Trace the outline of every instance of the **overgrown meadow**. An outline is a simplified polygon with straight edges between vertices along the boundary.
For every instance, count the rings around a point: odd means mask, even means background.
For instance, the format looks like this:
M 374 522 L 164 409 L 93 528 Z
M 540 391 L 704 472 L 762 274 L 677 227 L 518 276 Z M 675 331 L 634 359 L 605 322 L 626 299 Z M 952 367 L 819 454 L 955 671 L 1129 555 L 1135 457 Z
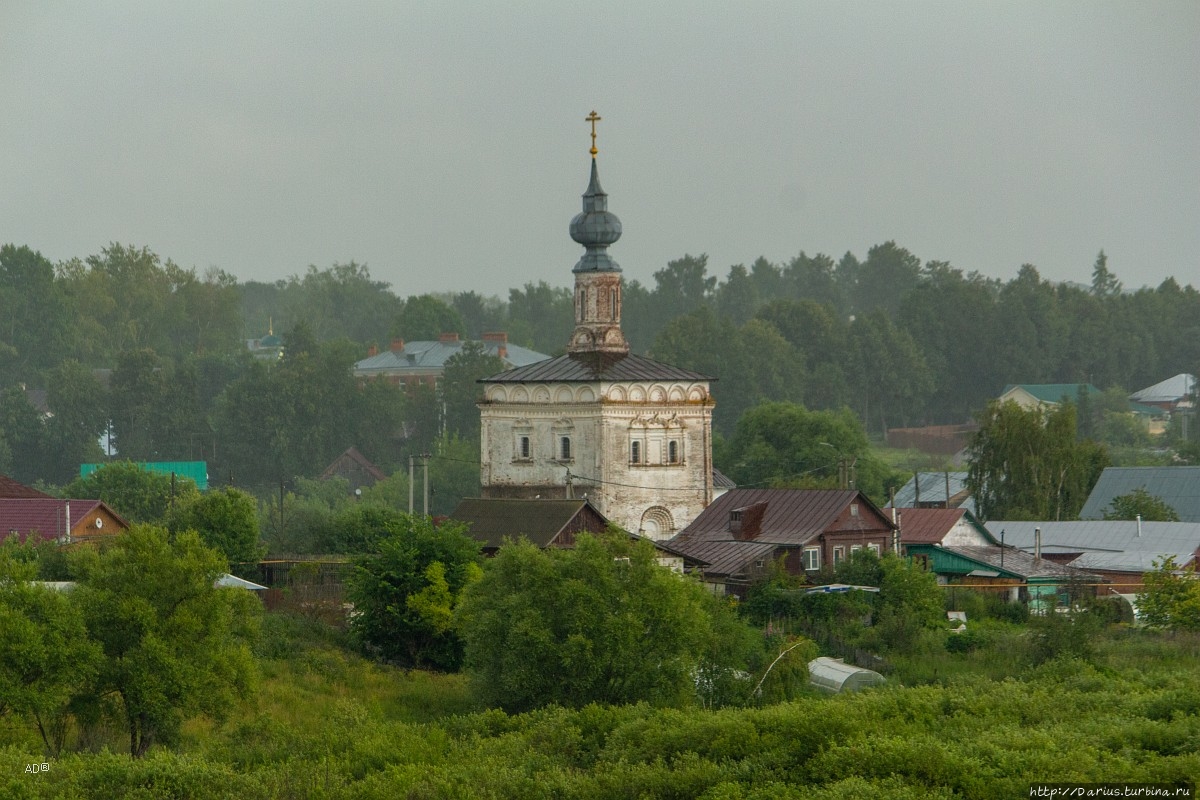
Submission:
M 647 705 L 545 709 L 517 715 L 474 707 L 465 677 L 385 667 L 355 656 L 339 632 L 300 617 L 269 614 L 257 650 L 261 671 L 254 696 L 221 722 L 200 717 L 189 722 L 176 749 L 154 748 L 142 759 L 131 759 L 123 750 L 120 730 L 101 731 L 49 761 L 35 732 L 11 716 L 0 719 L 0 796 L 8 798 L 487 798 L 1007 798 L 1027 796 L 1030 783 L 1049 781 L 1193 782 L 1200 773 L 1200 639 L 1195 634 L 1160 634 L 1117 625 L 1072 638 L 1071 621 L 1056 629 L 993 620 L 981 624 L 970 645 L 946 645 L 955 634 L 928 630 L 888 666 L 889 685 L 858 694 L 824 697 L 798 685 L 773 689 L 794 699 L 719 710 L 653 708 Z

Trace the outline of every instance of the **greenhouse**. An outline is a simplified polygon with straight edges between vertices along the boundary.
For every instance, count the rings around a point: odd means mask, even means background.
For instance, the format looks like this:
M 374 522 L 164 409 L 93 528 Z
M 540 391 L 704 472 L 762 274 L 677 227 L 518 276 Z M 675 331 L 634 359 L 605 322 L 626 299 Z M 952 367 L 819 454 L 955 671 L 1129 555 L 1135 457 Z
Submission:
M 850 692 L 885 683 L 886 679 L 880 673 L 844 663 L 841 659 L 819 657 L 809 662 L 810 684 L 829 693 Z

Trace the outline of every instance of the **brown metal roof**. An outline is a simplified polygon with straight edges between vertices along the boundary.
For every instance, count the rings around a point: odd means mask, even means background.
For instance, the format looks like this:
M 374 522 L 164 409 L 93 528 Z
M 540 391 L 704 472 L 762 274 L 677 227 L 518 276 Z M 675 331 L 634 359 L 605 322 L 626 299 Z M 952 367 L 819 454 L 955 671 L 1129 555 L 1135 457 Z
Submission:
M 484 548 L 500 548 L 506 539 L 517 539 L 523 537 L 540 547 L 547 547 L 580 515 L 588 516 L 581 528 L 597 532 L 604 530 L 606 519 L 584 499 L 537 499 L 465 498 L 450 515 L 451 520 L 468 524 L 470 535 L 483 543 Z
M 670 541 L 672 547 L 682 551 L 686 555 L 707 563 L 703 570 L 705 575 L 711 577 L 726 577 L 744 574 L 752 562 L 769 559 L 776 548 L 775 544 L 766 542 L 744 541 L 700 541 L 680 542 L 677 538 Z
M 571 353 L 480 379 L 480 383 L 633 381 L 640 380 L 711 381 L 716 379 L 692 371 L 668 365 L 630 353 Z
M 21 484 L 5 475 L 0 474 L 0 498 L 50 498 L 51 496 L 30 487 Z
M 901 529 L 901 543 L 906 544 L 940 544 L 944 538 L 966 513 L 965 509 L 902 508 L 898 510 Z M 885 509 L 886 514 L 891 510 Z
M 955 553 L 968 558 L 1027 578 L 1049 578 L 1096 581 L 1097 576 L 1093 573 L 1043 558 L 1036 558 L 1032 555 L 1011 547 L 987 546 L 954 546 L 943 548 L 947 552 Z
M 860 512 L 857 519 L 864 530 L 877 530 L 881 525 L 890 527 L 890 519 L 857 490 L 754 489 L 733 489 L 721 496 L 703 510 L 699 516 L 671 541 L 677 547 L 683 541 L 713 541 L 734 539 L 730 529 L 730 512 L 766 502 L 766 509 L 757 525 L 755 540 L 790 545 L 801 545 L 827 530 L 854 501 L 860 504 Z

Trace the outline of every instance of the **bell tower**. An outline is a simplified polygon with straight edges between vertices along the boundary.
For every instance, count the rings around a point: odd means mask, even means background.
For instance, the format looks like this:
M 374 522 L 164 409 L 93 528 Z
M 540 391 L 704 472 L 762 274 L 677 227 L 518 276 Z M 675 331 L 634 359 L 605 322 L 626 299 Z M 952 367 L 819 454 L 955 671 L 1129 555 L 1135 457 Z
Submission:
M 596 160 L 596 123 L 602 119 L 593 111 L 585 120 L 591 123 L 592 146 L 590 150 L 592 158 L 590 182 L 583 196 L 582 211 L 572 219 L 569 228 L 572 239 L 586 248 L 586 252 L 573 269 L 575 277 L 574 303 L 575 327 L 567 347 L 568 353 L 629 353 L 629 347 L 620 326 L 622 280 L 620 266 L 607 254 L 607 248 L 621 237 L 622 230 L 619 218 L 607 210 L 607 196 L 600 185 Z

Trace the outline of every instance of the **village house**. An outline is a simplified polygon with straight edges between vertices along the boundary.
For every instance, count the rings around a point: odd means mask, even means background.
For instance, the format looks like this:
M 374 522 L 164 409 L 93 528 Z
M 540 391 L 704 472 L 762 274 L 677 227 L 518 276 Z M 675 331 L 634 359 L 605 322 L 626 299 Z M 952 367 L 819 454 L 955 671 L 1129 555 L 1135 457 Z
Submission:
M 705 581 L 728 591 L 741 591 L 750 583 L 768 574 L 773 562 L 780 562 L 788 574 L 805 575 L 836 566 L 860 549 L 879 554 L 894 551 L 896 530 L 889 515 L 856 490 L 758 489 L 732 489 L 710 505 L 668 544 L 686 555 L 708 562 L 703 571 Z

